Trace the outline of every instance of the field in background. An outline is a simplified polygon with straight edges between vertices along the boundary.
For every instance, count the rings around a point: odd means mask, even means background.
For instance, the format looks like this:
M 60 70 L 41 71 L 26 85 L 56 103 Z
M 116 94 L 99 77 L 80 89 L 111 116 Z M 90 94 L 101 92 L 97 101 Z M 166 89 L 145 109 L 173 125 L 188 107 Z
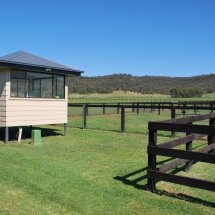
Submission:
M 84 102 L 92 103 L 107 102 L 142 102 L 147 101 L 145 102 L 156 101 L 158 102 L 163 101 L 161 102 L 170 101 L 184 101 L 199 100 L 197 101 L 206 100 L 214 100 L 215 98 L 215 93 L 205 94 L 201 97 L 197 98 L 172 98 L 168 95 L 160 94 L 146 94 L 127 92 L 128 93 L 121 91 L 117 91 L 109 94 L 70 94 L 69 98 L 69 102 L 75 103 Z
M 214 100 L 215 98 L 215 93 L 208 93 L 210 94 L 206 94 L 201 97 L 206 98 Z
M 161 100 L 171 99 L 171 97 L 167 95 L 161 94 L 145 94 L 128 92 L 126 93 L 122 91 L 114 91 L 116 92 L 105 94 L 100 94 L 96 93 L 92 94 L 70 94 L 69 99 L 69 101 L 74 103 L 79 102 L 115 102 L 126 101 L 128 102 L 142 100 L 146 101 L 154 100 L 163 99 Z

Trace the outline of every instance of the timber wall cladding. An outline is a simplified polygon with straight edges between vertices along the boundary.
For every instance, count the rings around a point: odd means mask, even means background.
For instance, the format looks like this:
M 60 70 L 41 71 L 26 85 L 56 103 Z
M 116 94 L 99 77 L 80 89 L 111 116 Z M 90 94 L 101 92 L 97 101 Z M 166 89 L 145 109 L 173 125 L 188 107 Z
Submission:
M 8 71 L 2 70 L 0 72 L 0 126 L 5 126 L 6 124 L 6 103 L 7 97 L 8 95 L 7 96 L 8 91 L 7 93 L 8 84 L 7 79 L 8 81 Z
M 65 100 L 46 100 L 40 99 L 42 100 L 26 99 L 17 100 L 15 99 L 11 99 L 9 100 L 8 100 L 6 109 L 7 113 L 7 120 L 6 124 L 10 127 L 10 126 L 31 125 L 40 125 L 44 124 L 63 123 L 67 123 L 67 101 Z

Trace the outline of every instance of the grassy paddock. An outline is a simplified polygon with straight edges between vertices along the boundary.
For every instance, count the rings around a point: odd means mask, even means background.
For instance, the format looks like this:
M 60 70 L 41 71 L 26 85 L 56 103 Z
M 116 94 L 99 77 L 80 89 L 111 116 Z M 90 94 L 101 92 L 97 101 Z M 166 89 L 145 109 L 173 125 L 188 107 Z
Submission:
M 158 110 L 150 111 L 152 110 L 146 110 L 140 109 L 138 114 L 132 112 L 130 108 L 126 108 L 125 117 L 125 124 L 126 132 L 144 134 L 148 135 L 148 121 L 156 121 L 161 120 L 170 119 L 171 115 L 171 110 L 161 110 L 161 115 L 158 115 Z M 87 123 L 87 128 L 92 129 L 104 130 L 113 131 L 120 131 L 120 125 L 121 115 L 117 113 L 117 108 L 106 108 L 106 113 L 104 116 L 101 108 L 90 107 L 88 110 Z M 82 128 L 83 124 L 83 119 L 82 115 L 83 107 L 69 107 L 69 126 L 76 128 Z M 181 110 L 176 110 L 177 117 L 183 117 Z M 187 116 L 194 114 L 194 110 L 190 110 L 186 111 Z M 197 111 L 198 114 L 203 114 L 208 113 L 208 111 Z
M 164 101 L 162 102 L 179 101 L 192 101 L 196 100 L 200 101 L 209 100 L 214 100 L 215 98 L 215 93 L 205 94 L 201 97 L 189 98 L 173 98 L 172 99 L 170 95 L 160 94 L 151 94 L 131 93 L 126 93 L 122 91 L 117 91 L 112 93 L 106 94 L 100 94 L 96 93 L 92 94 L 70 94 L 69 98 L 69 102 L 78 103 L 80 102 L 85 103 L 98 103 L 107 102 L 111 103 L 124 102 L 151 102 L 149 101 L 159 102 Z
M 170 112 L 163 112 L 158 118 L 157 113 L 143 113 L 139 115 L 128 113 L 126 117 L 126 130 L 131 133 L 123 133 L 117 132 L 119 128 L 119 115 L 115 114 L 104 115 L 90 115 L 88 124 L 90 129 L 83 130 L 75 127 L 77 127 L 80 116 L 70 116 L 68 137 L 62 136 L 63 131 L 63 127 L 58 125 L 54 126 L 42 126 L 43 146 L 39 147 L 32 146 L 28 137 L 19 144 L 14 141 L 7 145 L 0 143 L 0 214 L 117 214 L 170 214 L 194 214 L 198 215 L 207 214 L 215 214 L 215 193 L 164 182 L 158 183 L 158 192 L 153 194 L 145 190 L 146 186 L 147 152 L 148 137 L 147 132 L 147 122 L 150 120 L 157 120 L 169 118 Z M 179 172 L 180 175 L 205 179 L 215 181 L 215 177 L 214 166 L 210 164 L 199 163 L 194 165 L 189 173 Z M 165 132 L 159 135 L 158 141 L 162 142 L 169 139 L 169 133 Z M 194 147 L 196 148 L 205 143 L 205 141 L 196 141 Z M 169 158 L 159 157 L 158 161 L 161 163 Z

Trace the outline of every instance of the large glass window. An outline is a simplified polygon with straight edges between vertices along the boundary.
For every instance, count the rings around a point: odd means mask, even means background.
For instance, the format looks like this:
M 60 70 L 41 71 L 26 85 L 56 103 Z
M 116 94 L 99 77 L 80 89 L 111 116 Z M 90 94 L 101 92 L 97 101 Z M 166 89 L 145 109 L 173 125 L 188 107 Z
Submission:
M 47 98 L 64 99 L 65 97 L 65 77 L 62 75 L 58 75 L 42 73 L 29 72 L 17 71 L 13 70 L 15 71 L 11 71 L 11 97 L 19 97 L 23 98 L 27 97 L 34 98 Z
M 64 88 L 65 90 L 64 84 L 65 86 L 64 82 L 64 78 L 63 76 L 55 75 L 54 78 L 54 87 L 55 85 L 54 94 L 55 94 L 57 98 L 63 98 L 64 96 Z

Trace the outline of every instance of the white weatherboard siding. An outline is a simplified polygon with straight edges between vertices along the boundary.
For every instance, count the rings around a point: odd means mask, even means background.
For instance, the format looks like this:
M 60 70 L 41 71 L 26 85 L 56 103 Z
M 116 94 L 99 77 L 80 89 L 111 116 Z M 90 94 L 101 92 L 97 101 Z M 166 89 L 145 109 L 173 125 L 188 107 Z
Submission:
M 0 70 L 0 125 L 1 127 L 5 127 L 6 125 L 6 100 L 7 100 L 9 96 L 8 94 L 9 92 L 7 91 L 9 83 L 8 80 L 9 70 L 5 69 L 1 69 L 3 70 Z
M 68 86 L 65 87 L 65 99 L 52 99 L 30 98 L 10 98 L 10 74 L 9 70 L 7 71 L 0 71 L 0 88 L 1 92 L 0 103 L 0 126 L 3 127 L 22 126 L 37 125 L 50 124 L 67 123 L 67 107 Z
M 37 125 L 48 124 L 67 123 L 67 101 L 65 100 L 47 100 L 39 99 L 35 100 L 33 99 L 29 99 L 25 98 L 27 99 L 10 99 L 7 101 L 6 112 L 6 126 L 10 127 L 12 126 Z

